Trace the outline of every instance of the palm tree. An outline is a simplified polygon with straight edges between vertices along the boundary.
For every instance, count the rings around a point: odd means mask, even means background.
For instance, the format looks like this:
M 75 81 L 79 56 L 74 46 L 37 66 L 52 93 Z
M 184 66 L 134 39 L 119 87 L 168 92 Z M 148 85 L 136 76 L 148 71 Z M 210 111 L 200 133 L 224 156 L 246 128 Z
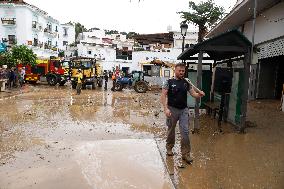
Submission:
M 213 0 L 209 0 L 205 2 L 203 2 L 203 1 L 196 5 L 193 1 L 189 1 L 189 12 L 178 12 L 178 14 L 181 14 L 181 18 L 184 19 L 183 22 L 186 23 L 186 22 L 191 23 L 198 26 L 199 27 L 198 38 L 198 42 L 202 42 L 204 38 L 207 33 L 209 28 L 211 28 L 214 23 L 221 19 L 221 18 L 224 14 L 224 8 L 215 4 Z

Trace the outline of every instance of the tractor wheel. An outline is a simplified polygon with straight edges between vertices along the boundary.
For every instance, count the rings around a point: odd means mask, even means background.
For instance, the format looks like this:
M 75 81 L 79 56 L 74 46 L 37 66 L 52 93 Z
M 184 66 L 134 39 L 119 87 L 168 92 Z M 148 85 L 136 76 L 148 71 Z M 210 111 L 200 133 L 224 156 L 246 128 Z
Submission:
M 136 92 L 141 93 L 146 93 L 147 89 L 148 89 L 147 84 L 143 81 L 137 81 L 135 84 L 134 89 Z
M 96 85 L 94 81 L 92 84 L 92 90 L 95 90 L 96 89 Z
M 55 75 L 51 75 L 47 77 L 47 81 L 50 86 L 55 86 L 57 83 L 57 79 Z
M 59 86 L 64 86 L 66 82 L 67 81 L 61 81 L 60 83 L 59 81 Z
M 122 91 L 123 87 L 124 86 L 120 83 L 116 83 L 115 87 L 115 91 Z
M 77 83 L 76 82 L 72 82 L 72 88 L 75 89 L 76 89 Z

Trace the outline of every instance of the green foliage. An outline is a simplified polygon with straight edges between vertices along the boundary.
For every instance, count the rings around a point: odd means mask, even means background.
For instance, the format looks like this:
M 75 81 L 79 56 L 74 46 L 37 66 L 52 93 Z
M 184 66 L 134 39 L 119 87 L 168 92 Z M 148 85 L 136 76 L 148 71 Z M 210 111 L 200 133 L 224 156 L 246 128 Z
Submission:
M 26 46 L 24 45 L 19 45 L 21 46 L 16 46 L 12 47 L 11 52 L 13 59 L 16 60 L 16 63 L 20 63 L 24 65 L 35 65 L 36 63 L 36 58 L 37 58 L 36 54 L 32 53 L 34 52 Z
M 221 18 L 224 14 L 224 8 L 215 4 L 213 0 L 209 0 L 207 1 L 203 1 L 196 5 L 193 1 L 189 1 L 189 12 L 178 12 L 178 14 L 181 14 L 181 18 L 184 19 L 183 22 L 188 22 L 198 26 L 199 28 L 199 37 L 198 42 L 202 41 L 208 30 L 211 26 L 221 19 Z
M 11 68 L 11 67 L 15 67 L 17 64 L 30 65 L 35 65 L 37 56 L 33 53 L 33 51 L 26 46 L 25 45 L 21 45 L 19 46 L 13 46 L 11 50 L 0 54 L 0 65 L 6 65 Z
M 88 31 L 87 30 L 84 25 L 83 25 L 79 23 L 75 23 L 75 39 L 77 39 L 77 38 L 79 34 L 80 33 Z
M 58 56 L 59 57 L 65 57 L 65 52 L 63 51 L 59 51 Z
M 13 56 L 12 58 L 12 53 L 9 51 L 4 52 L 0 53 L 0 66 L 6 65 L 9 67 L 7 68 L 15 67 L 16 65 L 16 60 L 14 60 Z
M 125 35 L 127 35 L 127 32 L 120 32 L 120 34 Z
M 126 37 L 128 38 L 126 39 L 133 39 L 134 36 L 139 35 L 138 33 L 134 32 L 129 32 Z

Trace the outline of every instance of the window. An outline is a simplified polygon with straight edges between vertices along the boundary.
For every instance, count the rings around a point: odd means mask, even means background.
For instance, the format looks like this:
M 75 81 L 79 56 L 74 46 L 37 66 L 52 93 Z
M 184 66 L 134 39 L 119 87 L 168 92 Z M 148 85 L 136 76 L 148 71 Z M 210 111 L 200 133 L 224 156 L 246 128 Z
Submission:
M 8 35 L 8 43 L 11 44 L 15 44 L 16 42 L 16 36 L 14 35 Z
M 92 51 L 88 51 L 88 54 L 91 55 L 92 53 Z
M 33 46 L 38 46 L 38 39 L 36 38 L 34 38 L 33 42 Z
M 63 46 L 67 46 L 68 42 L 67 41 L 63 41 Z
M 62 35 L 67 36 L 68 36 L 68 31 L 67 33 L 68 29 L 66 28 L 64 28 L 64 34 Z
M 38 22 L 34 21 L 32 23 L 32 28 L 36 28 L 37 27 L 37 23 Z
M 57 25 L 55 31 L 58 32 L 58 28 Z

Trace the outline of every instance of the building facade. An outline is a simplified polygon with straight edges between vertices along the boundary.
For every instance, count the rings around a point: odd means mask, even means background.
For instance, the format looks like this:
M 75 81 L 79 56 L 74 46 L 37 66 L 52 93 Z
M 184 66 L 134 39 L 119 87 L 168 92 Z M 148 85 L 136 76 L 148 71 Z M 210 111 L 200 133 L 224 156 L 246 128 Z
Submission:
M 78 56 L 96 58 L 98 62 L 102 64 L 103 70 L 113 71 L 117 67 L 118 67 L 125 72 L 129 72 L 133 70 L 132 67 L 132 56 L 133 40 L 126 39 L 126 35 L 118 34 L 106 35 L 104 30 L 92 29 L 91 31 L 80 33 L 77 40 Z
M 74 54 L 76 49 L 74 48 L 75 46 L 75 24 L 71 23 L 65 23 L 67 24 L 62 24 L 60 25 L 59 34 L 59 46 L 58 44 L 59 50 L 64 52 L 64 56 L 67 57 L 72 57 Z
M 0 30 L 0 40 L 5 43 L 10 47 L 14 45 L 25 45 L 32 49 L 35 54 L 40 58 L 48 58 L 51 56 L 58 56 L 58 52 L 67 48 L 63 45 L 63 41 L 73 42 L 75 38 L 75 30 L 74 26 L 65 25 L 61 25 L 58 20 L 51 17 L 44 11 L 34 6 L 27 3 L 22 0 L 12 0 L 14 1 L 0 0 L 0 14 L 1 19 Z M 64 31 L 68 30 L 70 35 L 65 35 Z M 67 30 L 63 29 L 67 28 Z
M 255 32 L 253 32 L 253 19 L 254 1 L 244 0 L 238 0 L 232 11 L 219 23 L 210 31 L 207 37 L 212 37 L 224 32 L 237 28 L 239 31 L 251 41 L 254 35 L 254 48 L 253 59 L 251 63 L 251 70 L 249 96 L 251 100 L 256 98 L 263 99 L 279 99 L 281 96 L 282 87 L 284 82 L 284 23 L 283 24 L 284 16 L 284 2 L 279 0 L 269 0 L 265 1 L 257 0 L 257 8 L 256 6 L 257 15 L 255 22 Z M 241 61 L 238 65 L 241 66 Z

